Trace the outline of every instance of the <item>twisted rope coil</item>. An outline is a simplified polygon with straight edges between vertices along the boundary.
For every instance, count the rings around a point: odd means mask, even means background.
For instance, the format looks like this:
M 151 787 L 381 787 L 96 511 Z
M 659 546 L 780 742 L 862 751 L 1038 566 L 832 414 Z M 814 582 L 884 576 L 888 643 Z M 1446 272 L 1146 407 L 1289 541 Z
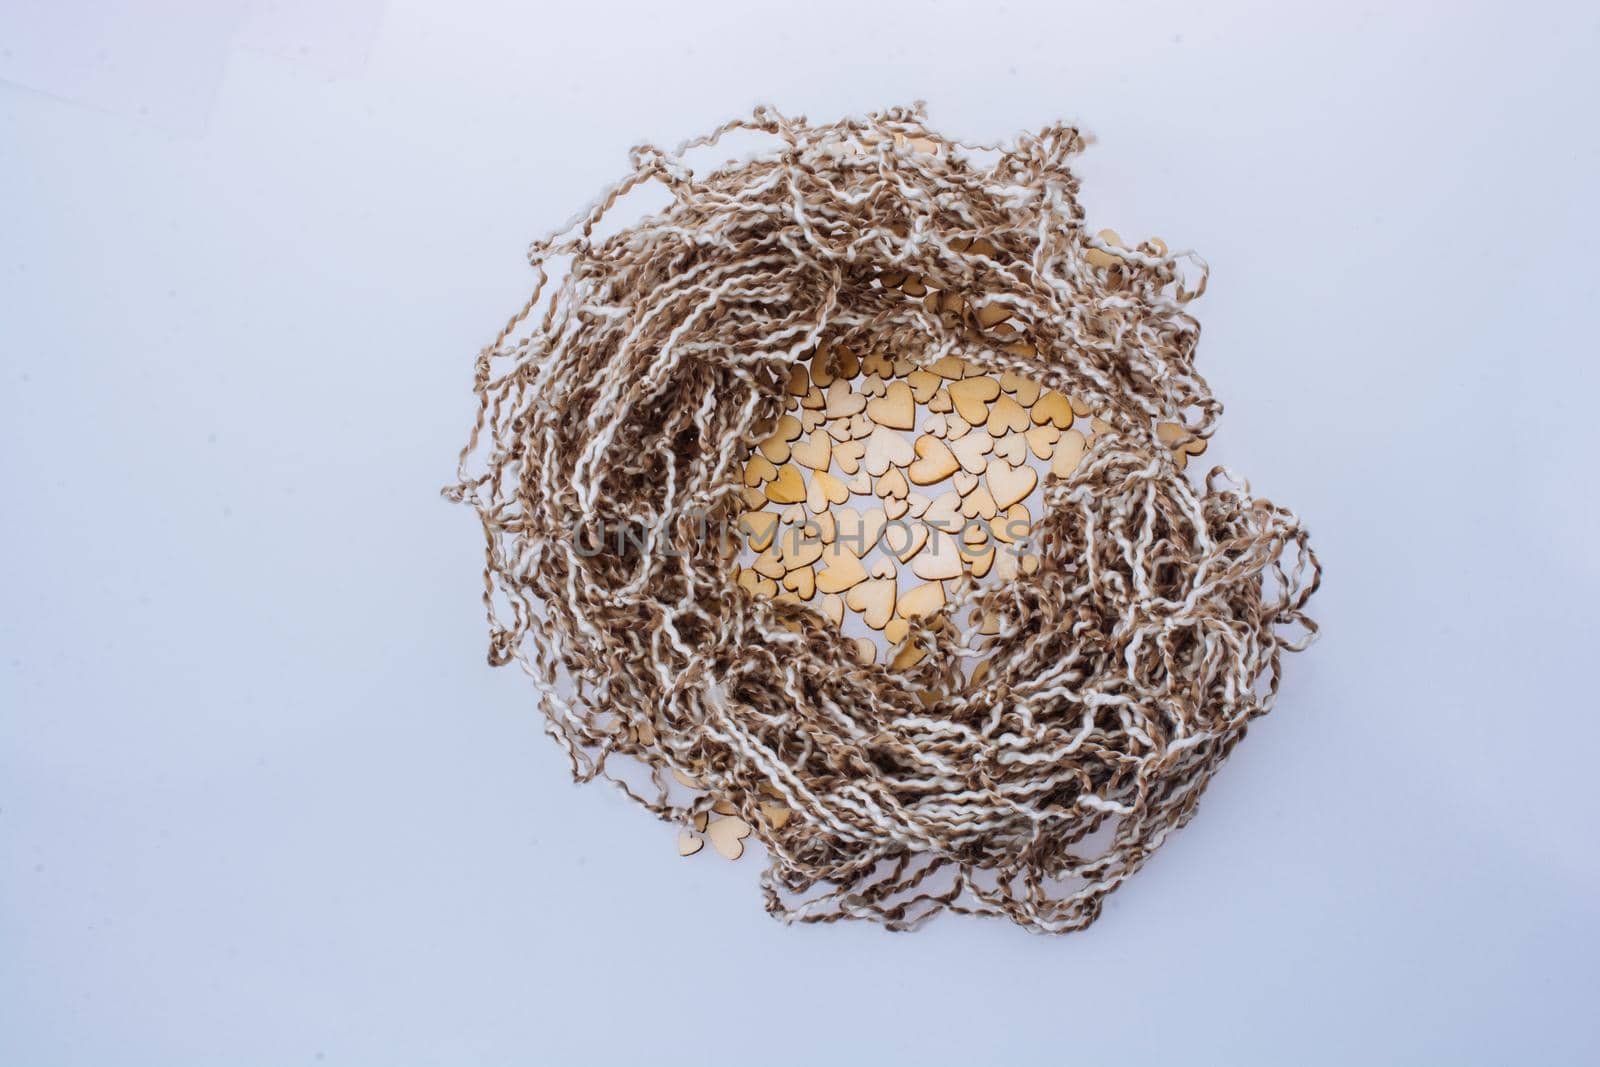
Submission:
M 1280 653 L 1304 648 L 1316 631 L 1303 609 L 1321 574 L 1297 519 L 1217 468 L 1197 490 L 1151 430 L 1156 419 L 1177 419 L 1194 438 L 1208 439 L 1221 408 L 1192 366 L 1199 328 L 1184 306 L 1204 288 L 1184 281 L 1190 257 L 1153 245 L 1121 250 L 1086 234 L 1069 160 L 1085 139 L 1061 124 L 1003 146 L 954 143 L 928 130 L 919 105 L 817 127 L 765 108 L 671 151 L 636 148 L 631 173 L 560 233 L 531 247 L 535 292 L 477 361 L 478 416 L 448 496 L 476 508 L 486 539 L 485 593 L 493 664 L 522 663 L 577 780 L 606 776 L 662 818 L 686 820 L 719 796 L 735 805 L 767 847 L 766 908 L 788 922 L 864 918 L 907 929 L 939 911 L 1004 915 L 1036 931 L 1083 929 L 1113 891 L 1192 815 L 1205 784 L 1278 691 Z M 968 588 L 910 632 L 928 655 L 900 672 L 857 662 L 850 641 L 817 615 L 740 590 L 731 558 L 700 529 L 704 514 L 730 527 L 739 512 L 742 463 L 779 417 L 789 371 L 824 342 L 909 355 L 923 365 L 952 354 L 989 373 L 1017 372 L 1086 402 L 1106 420 L 1074 474 L 1045 488 L 1037 573 L 991 589 Z M 876 280 L 888 272 L 914 272 L 934 288 L 989 294 L 1023 323 L 1033 352 L 984 343 Z M 684 160 L 737 129 L 770 137 L 772 149 L 699 177 Z M 624 195 L 648 182 L 671 194 L 667 208 L 601 239 L 595 229 Z M 582 531 L 626 526 L 637 534 L 596 553 Z M 708 794 L 676 800 L 670 771 L 703 783 Z M 651 768 L 642 786 L 612 766 L 623 755 Z M 778 800 L 794 813 L 781 827 L 761 818 L 760 804 Z M 964 614 L 992 620 L 983 632 L 954 624 Z M 988 672 L 969 683 L 968 667 L 984 659 Z

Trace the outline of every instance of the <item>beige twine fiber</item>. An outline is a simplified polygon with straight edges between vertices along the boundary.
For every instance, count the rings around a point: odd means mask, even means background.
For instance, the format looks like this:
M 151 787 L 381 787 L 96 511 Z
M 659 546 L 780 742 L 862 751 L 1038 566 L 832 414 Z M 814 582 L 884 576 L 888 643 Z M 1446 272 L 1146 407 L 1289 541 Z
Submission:
M 1106 897 L 1192 816 L 1206 783 L 1279 690 L 1279 653 L 1303 649 L 1316 632 L 1303 610 L 1321 575 L 1298 520 L 1218 467 L 1196 488 L 1151 431 L 1164 418 L 1207 440 L 1221 408 L 1192 366 L 1199 328 L 1184 306 L 1203 289 L 1203 263 L 1152 244 L 1120 250 L 1086 234 L 1069 159 L 1085 143 L 1078 130 L 1057 124 L 1005 146 L 955 143 L 927 130 L 921 105 L 817 127 L 764 107 L 670 153 L 647 145 L 632 151 L 633 171 L 562 232 L 531 247 L 535 293 L 476 362 L 477 419 L 448 496 L 476 508 L 488 544 L 484 579 L 492 664 L 522 663 L 577 780 L 606 776 L 663 819 L 685 821 L 723 797 L 749 822 L 771 858 L 762 880 L 768 911 L 788 922 L 867 918 L 904 930 L 941 911 L 1002 915 L 1038 932 L 1079 930 L 1095 920 Z M 1086 402 L 1107 421 L 1072 475 L 1045 486 L 1035 575 L 958 594 L 944 612 L 911 628 L 930 653 L 908 670 L 858 663 L 850 640 L 820 616 L 741 590 L 734 562 L 698 529 L 702 513 L 733 528 L 746 458 L 780 416 L 788 372 L 825 341 L 932 361 L 951 354 L 993 374 L 1015 371 Z M 1009 304 L 1039 355 L 1017 356 L 984 344 L 875 279 L 900 270 L 922 275 L 930 287 L 983 294 Z M 670 194 L 668 207 L 601 240 L 593 231 L 621 197 L 647 182 Z M 766 135 L 766 150 L 700 176 L 684 159 L 737 129 Z M 639 535 L 597 553 L 580 546 L 581 531 L 625 525 Z M 998 616 L 998 634 L 958 624 L 964 612 Z M 707 792 L 683 800 L 672 770 L 700 781 Z M 760 812 L 776 800 L 794 813 L 777 829 Z M 650 770 L 627 778 L 617 757 L 634 757 Z M 979 685 L 966 672 L 985 658 L 991 665 Z M 1114 268 L 1095 265 L 1092 248 L 1118 258 Z M 967 251 L 981 237 L 994 253 Z

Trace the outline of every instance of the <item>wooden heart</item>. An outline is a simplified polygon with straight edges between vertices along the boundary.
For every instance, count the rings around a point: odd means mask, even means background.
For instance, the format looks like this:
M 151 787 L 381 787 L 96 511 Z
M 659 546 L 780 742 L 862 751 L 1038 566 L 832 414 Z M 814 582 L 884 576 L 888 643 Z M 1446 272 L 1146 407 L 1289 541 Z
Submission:
M 775 580 L 781 580 L 787 570 L 782 561 L 778 546 L 774 545 L 758 555 L 753 564 L 754 571 L 764 577 Z
M 964 469 L 973 474 L 980 474 L 984 472 L 988 462 L 986 458 L 993 449 L 993 438 L 985 433 L 974 433 L 948 444 L 949 449 Z
M 1006 372 L 999 377 L 1002 390 L 1014 394 L 1018 404 L 1025 408 L 1031 408 L 1041 395 L 1041 386 L 1034 380 L 1012 372 Z
M 841 593 L 866 580 L 867 574 L 859 557 L 839 542 L 825 546 L 820 559 L 821 570 L 817 574 L 816 586 L 822 593 Z
M 1082 457 L 1087 443 L 1085 436 L 1075 428 L 1064 433 L 1055 445 L 1051 461 L 1051 475 L 1064 478 L 1075 469 Z
M 871 420 L 879 425 L 901 430 L 912 430 L 915 425 L 916 403 L 910 386 L 904 381 L 897 380 L 889 384 L 884 395 L 869 402 L 865 413 Z
M 996 326 L 1011 317 L 1012 311 L 1008 305 L 993 301 L 978 309 L 974 317 L 979 326 L 986 328 Z
M 1031 420 L 1037 424 L 1050 423 L 1061 431 L 1071 427 L 1074 417 L 1073 409 L 1065 396 L 1052 390 L 1044 392 L 1034 404 L 1031 411 Z
M 821 531 L 814 527 L 792 526 L 787 529 L 777 538 L 776 549 L 780 563 L 786 571 L 811 565 L 820 557 L 826 542 Z
M 778 526 L 778 517 L 774 512 L 764 510 L 745 513 L 740 519 L 739 525 L 751 549 L 756 552 L 764 551 L 772 542 Z
M 961 511 L 961 495 L 954 491 L 947 491 L 933 500 L 922 517 L 922 522 L 932 528 L 953 534 L 959 531 L 962 524 Z
M 800 436 L 802 429 L 800 421 L 791 415 L 786 414 L 780 417 L 775 430 L 759 447 L 762 455 L 775 464 L 786 463 L 790 454 L 790 443 Z
M 1024 463 L 1028 454 L 1028 447 L 1026 439 L 1022 433 L 1011 432 L 996 441 L 993 451 L 993 455 L 1015 465 Z
M 966 422 L 975 426 L 984 424 L 988 418 L 988 402 L 996 399 L 1000 394 L 999 384 L 995 379 L 986 376 L 953 381 L 946 387 L 956 410 Z
M 841 508 L 837 510 L 837 524 L 836 539 L 858 557 L 864 558 L 879 542 L 888 520 L 885 510 L 881 506 L 861 512 L 853 508 Z
M 706 837 L 720 854 L 729 859 L 738 859 L 742 854 L 744 847 L 742 842 L 751 834 L 752 829 L 743 819 L 735 816 L 711 820 L 706 832 Z
M 986 427 L 992 436 L 999 437 L 1011 432 L 1020 432 L 1026 429 L 1030 423 L 1029 412 L 1010 396 L 1001 394 L 994 401 L 990 408 Z
M 929 402 L 938 390 L 943 380 L 939 375 L 931 371 L 923 369 L 914 370 L 905 380 L 916 403 L 925 405 Z
M 900 469 L 896 467 L 885 472 L 877 481 L 875 492 L 879 497 L 887 499 L 905 499 L 909 493 L 909 486 L 905 476 Z
M 884 531 L 883 542 L 885 550 L 893 554 L 901 563 L 905 563 L 921 552 L 929 540 L 930 530 L 926 524 L 918 522 L 902 523 L 896 522 L 888 525 Z
M 864 624 L 873 629 L 881 631 L 893 615 L 896 602 L 897 582 L 894 577 L 867 580 L 850 589 L 847 595 L 848 607 L 862 614 Z
M 917 458 L 906 471 L 911 481 L 919 485 L 930 485 L 942 480 L 960 468 L 959 462 L 944 442 L 935 437 L 924 435 L 915 441 L 914 448 Z
M 911 569 L 917 577 L 930 581 L 959 577 L 965 568 L 960 541 L 955 535 L 941 532 L 932 536 L 927 550 L 921 552 L 911 561 Z M 918 526 L 926 532 L 927 526 Z
M 788 572 L 784 577 L 782 584 L 785 589 L 790 591 L 803 600 L 810 600 L 815 592 L 815 573 L 813 567 L 805 566 Z
M 847 501 L 850 495 L 848 488 L 835 476 L 823 470 L 817 470 L 812 473 L 806 500 L 807 507 L 813 512 L 820 515 L 827 510 L 830 505 L 841 504 Z
M 1029 448 L 1038 459 L 1045 460 L 1051 459 L 1055 444 L 1063 433 L 1049 421 L 1030 427 L 1024 434 Z
M 848 381 L 836 379 L 828 387 L 825 401 L 817 406 L 825 406 L 828 418 L 850 417 L 863 411 L 867 403 L 866 397 L 852 390 Z
M 1031 516 L 1025 504 L 1013 504 L 1003 515 L 996 516 L 990 523 L 990 531 L 993 539 L 1006 544 L 1014 544 L 1027 537 L 1031 529 Z
M 945 605 L 945 593 L 942 583 L 935 581 L 918 587 L 899 597 L 896 614 L 907 619 L 922 617 L 935 613 Z
M 787 464 L 778 470 L 776 477 L 766 485 L 765 491 L 768 498 L 773 502 L 783 504 L 800 502 L 806 498 L 806 485 L 799 469 L 792 465 Z
M 965 519 L 977 519 L 986 520 L 992 518 L 999 510 L 991 490 L 987 485 L 981 485 L 970 493 L 964 496 L 962 502 L 962 514 Z
M 885 427 L 877 427 L 867 439 L 862 462 L 867 470 L 875 476 L 880 476 L 892 466 L 900 467 L 910 464 L 915 458 L 911 443 L 900 433 Z
M 832 449 L 830 438 L 826 432 L 814 431 L 803 441 L 792 446 L 791 455 L 793 461 L 817 471 L 826 471 L 830 464 Z
M 996 459 L 987 466 L 986 480 L 996 508 L 1004 510 L 1025 498 L 1037 484 L 1037 472 L 1029 465 L 1015 466 L 1001 459 Z
M 867 374 L 885 378 L 894 377 L 894 369 L 892 360 L 882 350 L 871 353 L 861 361 L 861 372 Z
M 853 475 L 857 473 L 860 467 L 860 463 L 865 453 L 865 444 L 860 441 L 851 440 L 834 445 L 832 449 L 832 460 L 846 475 Z

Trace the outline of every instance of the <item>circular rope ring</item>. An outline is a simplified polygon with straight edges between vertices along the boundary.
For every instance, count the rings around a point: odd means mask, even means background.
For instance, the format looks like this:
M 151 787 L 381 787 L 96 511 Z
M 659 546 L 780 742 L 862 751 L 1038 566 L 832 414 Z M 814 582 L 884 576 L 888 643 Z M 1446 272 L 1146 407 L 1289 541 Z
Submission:
M 1085 138 L 1058 124 L 1004 146 L 954 143 L 927 129 L 920 105 L 818 127 L 765 108 L 671 151 L 635 148 L 632 172 L 559 234 L 531 246 L 535 293 L 477 361 L 478 416 L 449 496 L 477 509 L 488 544 L 484 581 L 492 664 L 522 663 L 578 780 L 607 776 L 660 817 L 687 823 L 731 804 L 767 848 L 766 908 L 788 922 L 867 918 L 905 929 L 942 910 L 1004 915 L 1036 931 L 1078 930 L 1194 809 L 1209 778 L 1278 692 L 1280 652 L 1302 649 L 1316 631 L 1303 609 L 1321 574 L 1298 520 L 1218 467 L 1196 488 L 1153 427 L 1174 419 L 1187 440 L 1207 441 L 1221 409 L 1192 365 L 1199 329 L 1185 305 L 1204 288 L 1204 263 L 1154 244 L 1126 250 L 1086 234 L 1069 161 Z M 971 586 L 908 628 L 920 658 L 905 667 L 859 663 L 852 641 L 814 612 L 741 589 L 735 560 L 706 526 L 730 528 L 741 514 L 744 462 L 781 416 L 790 372 L 825 344 L 900 354 L 922 367 L 953 356 L 988 374 L 1019 374 L 1084 401 L 1104 420 L 1076 469 L 1045 486 L 1035 571 L 989 587 Z M 1003 303 L 1030 343 L 1001 346 L 951 323 L 883 280 L 908 275 Z M 700 176 L 684 161 L 734 131 L 766 139 L 765 150 Z M 666 191 L 668 206 L 603 238 L 595 230 L 622 197 L 647 184 Z M 597 551 L 591 531 L 634 531 Z M 647 771 L 629 776 L 616 757 L 634 757 Z M 705 789 L 683 798 L 673 779 Z

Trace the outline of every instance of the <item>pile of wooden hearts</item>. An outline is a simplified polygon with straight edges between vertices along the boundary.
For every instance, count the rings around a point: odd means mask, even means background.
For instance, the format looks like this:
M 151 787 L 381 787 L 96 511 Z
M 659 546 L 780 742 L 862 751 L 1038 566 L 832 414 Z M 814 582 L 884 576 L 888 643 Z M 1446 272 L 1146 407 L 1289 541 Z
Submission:
M 853 637 L 860 662 L 885 661 L 892 670 L 913 666 L 927 653 L 906 639 L 911 620 L 939 612 L 964 582 L 1007 581 L 1037 568 L 1038 558 L 1026 549 L 1043 478 L 1064 477 L 1077 465 L 1093 435 L 1110 428 L 1084 404 L 1018 374 L 987 375 L 950 356 L 921 369 L 909 358 L 879 352 L 861 356 L 845 345 L 829 344 L 794 369 L 787 384 L 785 412 L 744 465 L 746 510 L 739 522 L 744 560 L 737 581 L 751 593 L 808 607 Z M 957 294 L 930 291 L 921 278 L 883 275 L 879 282 L 924 301 L 929 311 L 1017 354 L 1035 354 L 1002 302 L 973 307 Z M 728 810 L 709 822 L 703 812 L 677 837 L 680 855 L 694 855 L 710 840 L 721 855 L 737 858 L 751 829 L 724 800 Z M 1181 467 L 1208 444 L 1169 422 L 1156 428 Z M 789 809 L 773 802 L 762 814 L 781 827 Z M 979 662 L 971 676 L 981 682 L 987 664 Z M 1115 232 L 1101 231 L 1102 239 L 1120 244 Z
M 987 375 L 950 356 L 921 369 L 909 358 L 876 352 L 862 357 L 844 345 L 823 345 L 806 365 L 796 365 L 788 383 L 785 414 L 749 459 L 744 470 L 746 512 L 739 521 L 748 554 L 738 580 L 750 592 L 809 606 L 843 629 L 847 613 L 856 614 L 895 651 L 887 660 L 893 668 L 915 664 L 921 650 L 901 645 L 911 618 L 935 613 L 947 602 L 947 582 L 1011 579 L 1038 564 L 1025 547 L 1041 477 L 1063 477 L 1076 466 L 1091 436 L 1107 428 L 1084 404 L 1017 374 Z M 957 294 L 930 292 L 920 279 L 901 275 L 880 279 L 1012 351 L 1033 351 L 1001 302 L 973 308 Z M 1181 464 L 1207 445 L 1171 422 L 1157 428 Z M 879 644 L 863 636 L 856 643 L 863 662 L 877 658 Z

